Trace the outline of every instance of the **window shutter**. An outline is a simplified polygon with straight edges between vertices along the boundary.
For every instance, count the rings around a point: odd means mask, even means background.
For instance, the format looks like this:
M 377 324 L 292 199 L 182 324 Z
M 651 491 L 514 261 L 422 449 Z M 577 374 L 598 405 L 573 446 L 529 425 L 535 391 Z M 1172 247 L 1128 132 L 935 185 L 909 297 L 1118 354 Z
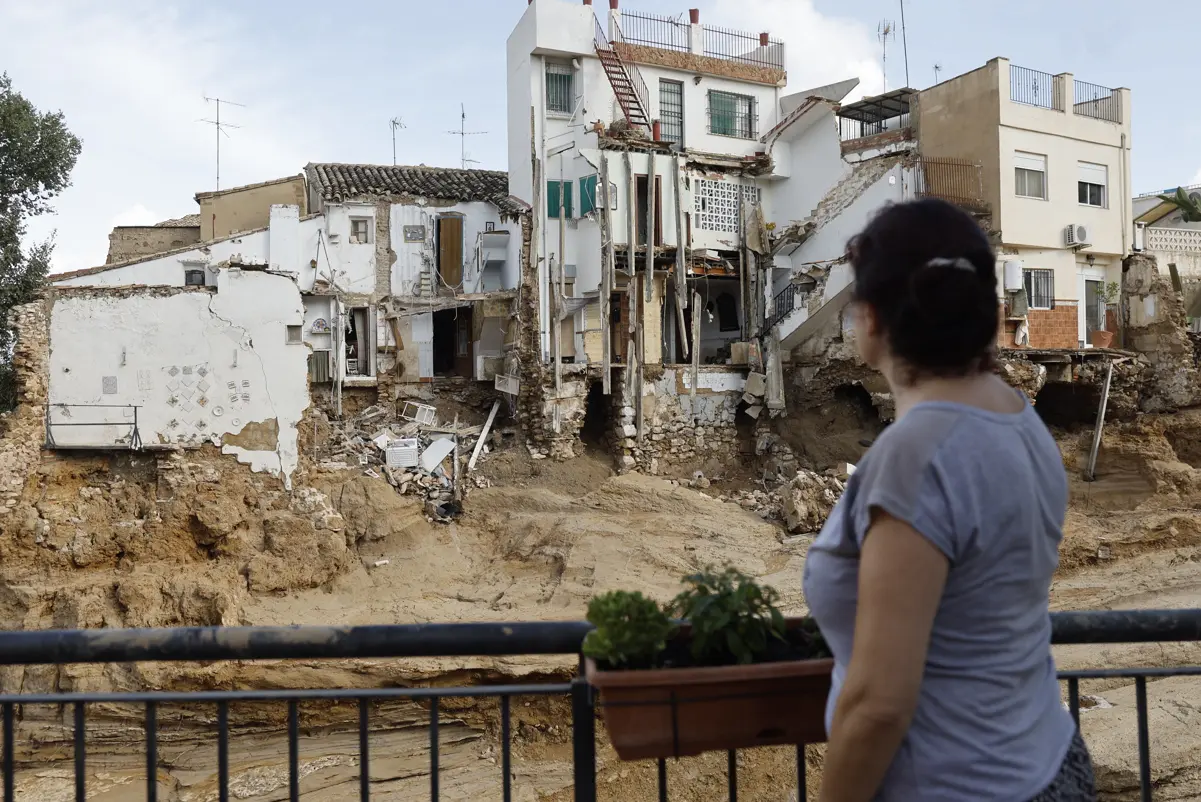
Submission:
M 1079 181 L 1103 186 L 1107 186 L 1107 167 L 1103 165 L 1084 162 L 1079 162 L 1078 167 Z
M 583 177 L 579 180 L 580 186 L 580 201 L 581 205 L 580 212 L 581 217 L 595 210 L 600 199 L 597 197 L 598 185 L 598 178 L 595 174 L 590 176 Z
M 565 194 L 564 204 L 566 218 L 574 218 L 573 201 L 573 193 L 572 191 L 573 183 L 569 181 L 565 181 L 563 184 L 562 190 Z
M 548 181 L 547 186 L 547 214 L 549 218 L 558 218 L 560 213 L 560 185 L 558 181 Z
M 1025 153 L 1019 151 L 1015 153 L 1015 167 L 1046 173 L 1047 163 L 1046 156 L 1037 154 Z

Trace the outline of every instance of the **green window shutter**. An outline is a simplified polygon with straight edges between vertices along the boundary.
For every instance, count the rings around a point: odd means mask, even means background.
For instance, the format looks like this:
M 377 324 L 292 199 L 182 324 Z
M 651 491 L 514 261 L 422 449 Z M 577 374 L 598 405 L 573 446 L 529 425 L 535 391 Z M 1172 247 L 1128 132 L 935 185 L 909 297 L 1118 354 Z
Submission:
M 555 219 L 559 217 L 560 209 L 560 185 L 558 181 L 547 181 L 547 212 L 548 218 Z
M 564 181 L 562 185 L 562 190 L 564 193 L 564 205 L 566 218 L 570 219 L 574 217 L 573 206 L 573 182 L 569 181 Z
M 596 175 L 593 175 L 580 178 L 580 201 L 581 205 L 580 212 L 581 217 L 595 210 L 599 199 L 597 196 L 598 178 Z

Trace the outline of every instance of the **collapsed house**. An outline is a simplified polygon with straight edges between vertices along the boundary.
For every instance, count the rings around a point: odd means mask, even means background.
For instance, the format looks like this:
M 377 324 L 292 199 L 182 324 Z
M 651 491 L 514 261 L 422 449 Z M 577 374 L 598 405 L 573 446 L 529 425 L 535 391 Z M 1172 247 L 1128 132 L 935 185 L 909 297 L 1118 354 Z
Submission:
M 376 402 L 436 396 L 440 383 L 491 385 L 504 368 L 506 340 L 515 337 L 514 300 L 528 223 L 528 208 L 509 196 L 504 172 L 331 164 L 309 164 L 300 180 L 300 203 L 276 204 L 281 186 L 295 199 L 296 179 L 261 184 L 200 196 L 202 227 L 215 236 L 198 244 L 52 277 L 47 296 L 52 357 L 47 442 L 59 448 L 170 447 L 212 442 L 256 468 L 289 477 L 297 466 L 297 424 L 313 401 L 340 417 L 347 398 L 356 410 Z

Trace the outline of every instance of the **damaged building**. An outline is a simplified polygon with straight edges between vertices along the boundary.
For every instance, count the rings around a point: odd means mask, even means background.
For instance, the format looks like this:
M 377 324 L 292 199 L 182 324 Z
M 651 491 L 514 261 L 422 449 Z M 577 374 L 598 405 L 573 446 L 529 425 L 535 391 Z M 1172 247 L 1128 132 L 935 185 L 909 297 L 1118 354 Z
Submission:
M 341 417 L 344 401 L 355 409 L 409 399 L 435 400 L 441 383 L 478 385 L 490 400 L 496 375 L 505 373 L 506 344 L 516 337 L 514 301 L 528 224 L 527 207 L 509 196 L 504 172 L 332 164 L 309 164 L 300 177 L 199 195 L 201 231 L 213 235 L 203 242 L 54 276 L 47 294 L 51 359 L 47 444 L 61 448 L 128 448 L 195 446 L 211 441 L 256 468 L 289 477 L 297 465 L 297 424 L 313 403 Z

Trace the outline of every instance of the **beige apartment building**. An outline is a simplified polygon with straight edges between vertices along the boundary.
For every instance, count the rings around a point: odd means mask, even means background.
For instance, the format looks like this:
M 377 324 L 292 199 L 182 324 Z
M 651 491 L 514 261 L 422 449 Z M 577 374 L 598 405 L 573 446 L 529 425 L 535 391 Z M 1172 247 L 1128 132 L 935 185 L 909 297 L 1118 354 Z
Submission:
M 1130 183 L 1131 102 L 1129 89 L 1104 87 L 1076 80 L 1071 73 L 1049 74 L 1010 64 L 1006 58 L 996 58 L 980 68 L 918 93 L 913 100 L 919 107 L 919 147 L 923 159 L 963 159 L 980 165 L 980 192 L 991 213 L 991 227 L 999 241 L 998 274 L 1004 293 L 1006 324 L 1000 338 L 1001 347 L 1067 348 L 1088 347 L 1093 331 L 1106 326 L 1105 284 L 1120 281 L 1122 259 L 1131 251 L 1133 231 Z

